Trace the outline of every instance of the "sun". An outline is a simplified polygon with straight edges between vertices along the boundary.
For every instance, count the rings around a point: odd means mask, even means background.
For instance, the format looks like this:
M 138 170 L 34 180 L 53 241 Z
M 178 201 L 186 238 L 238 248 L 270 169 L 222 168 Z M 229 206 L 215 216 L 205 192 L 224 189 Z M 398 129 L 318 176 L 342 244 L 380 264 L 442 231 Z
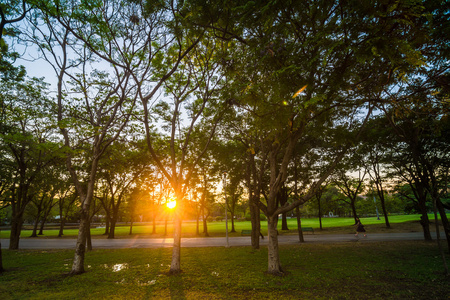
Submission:
M 176 201 L 174 200 L 172 200 L 166 203 L 166 204 L 169 209 L 174 209 L 176 206 Z

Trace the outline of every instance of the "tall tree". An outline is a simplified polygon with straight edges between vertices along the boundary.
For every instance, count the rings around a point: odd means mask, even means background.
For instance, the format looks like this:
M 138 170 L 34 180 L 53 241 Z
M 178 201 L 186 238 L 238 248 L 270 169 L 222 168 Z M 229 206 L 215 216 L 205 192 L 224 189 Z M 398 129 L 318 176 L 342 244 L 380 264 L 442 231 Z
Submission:
M 28 39 L 35 42 L 38 46 L 44 59 L 48 61 L 55 71 L 57 78 L 56 104 L 57 110 L 58 126 L 64 141 L 66 160 L 66 166 L 81 202 L 80 213 L 81 218 L 77 242 L 71 274 L 79 274 L 84 272 L 85 246 L 89 229 L 90 209 L 93 198 L 99 161 L 109 145 L 118 138 L 122 130 L 127 124 L 134 106 L 137 95 L 131 83 L 131 74 L 122 70 L 116 65 L 105 66 L 94 63 L 102 60 L 101 56 L 95 55 L 77 35 L 74 27 L 95 39 L 97 43 L 102 43 L 102 38 L 95 34 L 93 27 L 100 26 L 99 22 L 89 23 L 89 19 L 80 16 L 80 12 L 97 10 L 104 8 L 100 3 L 81 3 L 77 6 L 63 4 L 58 1 L 54 3 L 48 2 L 39 3 L 39 11 L 30 16 L 31 31 L 28 35 Z M 108 43 L 105 40 L 101 47 L 107 47 Z
M 45 168 L 51 165 L 52 161 L 58 156 L 58 142 L 55 138 L 55 133 L 52 127 L 52 106 L 46 94 L 46 84 L 35 78 L 21 83 L 13 81 L 0 85 L 0 95 L 4 117 L 0 133 L 0 146 L 7 163 L 5 170 L 9 171 L 3 179 L 8 183 L 11 190 L 8 201 L 11 205 L 12 211 L 10 242 L 10 249 L 18 249 L 23 222 L 23 215 L 26 208 L 39 191 L 37 182 Z
M 404 59 L 406 54 L 419 55 L 410 41 L 421 36 L 420 28 L 415 26 L 421 9 L 421 5 L 412 5 L 407 1 L 394 4 L 362 3 L 355 1 L 321 1 L 315 2 L 251 1 L 245 3 L 229 1 L 224 6 L 202 6 L 202 16 L 210 17 L 211 24 L 209 28 L 224 39 L 233 39 L 239 42 L 240 47 L 234 47 L 235 52 L 226 57 L 224 63 L 228 68 L 227 76 L 234 79 L 229 83 L 241 109 L 235 113 L 252 115 L 252 122 L 240 123 L 243 129 L 253 128 L 252 134 L 259 133 L 257 143 L 249 146 L 249 152 L 254 154 L 259 161 L 256 174 L 264 174 L 263 170 L 268 170 L 268 184 L 260 189 L 266 196 L 266 203 L 259 201 L 258 205 L 268 217 L 269 241 L 268 272 L 274 274 L 282 273 L 278 252 L 276 226 L 278 214 L 291 210 L 310 198 L 342 157 L 349 144 L 336 145 L 335 157 L 328 169 L 319 178 L 313 188 L 291 204 L 281 207 L 277 206 L 276 196 L 287 177 L 287 172 L 296 143 L 315 126 L 328 128 L 341 124 L 343 128 L 356 132 L 354 120 L 358 107 L 381 91 L 383 85 L 392 83 L 397 75 L 408 70 L 411 63 Z M 217 14 L 224 17 L 217 19 Z
M 101 201 L 107 217 L 109 226 L 108 236 L 109 240 L 115 237 L 115 228 L 119 217 L 119 213 L 126 199 L 140 176 L 144 175 L 150 166 L 147 153 L 146 154 L 139 143 L 134 143 L 121 139 L 114 142 L 105 152 L 104 159 L 99 162 L 99 185 L 103 187 L 103 197 L 98 197 Z

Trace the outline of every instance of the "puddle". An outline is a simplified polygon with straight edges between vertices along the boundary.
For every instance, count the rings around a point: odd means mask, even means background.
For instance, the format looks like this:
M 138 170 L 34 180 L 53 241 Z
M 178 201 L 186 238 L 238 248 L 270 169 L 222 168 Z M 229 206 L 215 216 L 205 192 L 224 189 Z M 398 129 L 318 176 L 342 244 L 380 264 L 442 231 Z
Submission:
M 125 269 L 128 269 L 129 267 L 128 263 L 118 263 L 120 264 L 115 264 L 111 266 L 107 264 L 103 264 L 104 268 L 109 269 L 111 268 L 112 270 L 112 272 L 118 272 Z
M 127 269 L 128 268 L 128 264 L 126 263 L 122 263 L 124 264 L 117 264 L 113 265 L 112 270 L 114 272 L 118 272 L 124 269 Z

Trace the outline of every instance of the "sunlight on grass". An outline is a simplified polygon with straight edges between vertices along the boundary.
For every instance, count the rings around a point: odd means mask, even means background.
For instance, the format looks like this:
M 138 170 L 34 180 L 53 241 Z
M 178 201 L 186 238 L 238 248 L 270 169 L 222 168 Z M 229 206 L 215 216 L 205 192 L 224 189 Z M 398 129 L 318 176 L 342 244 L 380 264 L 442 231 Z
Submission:
M 150 238 L 154 237 L 163 239 L 165 230 L 164 225 L 164 221 L 156 224 L 156 234 L 152 234 L 153 226 L 151 223 L 134 223 L 133 228 L 133 235 L 129 236 L 129 225 L 125 224 L 118 224 L 115 231 L 116 238 L 120 238 L 141 237 Z M 353 232 L 354 219 L 349 217 L 343 218 L 322 218 L 322 223 L 323 233 L 336 233 L 340 232 L 347 233 Z M 420 219 L 420 215 L 416 214 L 414 215 L 394 215 L 389 217 L 389 221 L 395 230 L 396 224 L 408 224 L 414 225 L 415 230 L 420 229 L 418 223 Z M 225 236 L 225 222 L 218 221 L 208 222 L 208 232 L 210 237 L 219 236 Z M 251 229 L 251 221 L 234 221 L 235 232 L 231 232 L 231 220 L 228 225 L 231 236 L 240 236 L 242 230 L 247 230 Z M 382 216 L 378 221 L 376 217 L 369 217 L 360 219 L 365 226 L 375 226 L 373 230 L 378 230 L 385 227 L 385 222 Z M 196 236 L 196 221 L 184 221 L 182 229 L 183 237 L 192 237 Z M 317 230 L 320 225 L 318 218 L 303 218 L 301 221 L 304 227 L 313 227 L 316 235 L 322 233 Z M 106 238 L 105 234 L 105 228 L 101 226 L 97 228 L 91 228 L 91 234 L 93 238 Z M 60 229 L 46 229 L 40 238 L 57 238 Z M 63 238 L 76 238 L 79 229 L 65 229 Z M 294 230 L 298 227 L 296 218 L 291 218 L 287 220 L 289 230 Z M 267 221 L 261 221 L 261 231 L 265 236 L 267 233 Z M 167 236 L 170 237 L 173 232 L 172 222 L 168 221 Z M 31 234 L 31 230 L 23 230 L 20 238 L 28 238 Z M 10 230 L 1 230 L 1 238 L 9 238 Z M 203 228 L 200 221 L 200 226 L 199 230 L 201 237 L 203 234 Z M 281 220 L 278 221 L 278 229 L 281 230 Z M 430 214 L 429 217 L 432 222 L 435 217 Z M 430 226 L 431 231 L 434 231 L 434 226 Z
M 3 251 L 5 272 L 1 276 L 0 293 L 2 299 L 159 299 L 264 299 L 289 299 L 316 298 L 359 299 L 375 298 L 380 299 L 439 299 L 450 293 L 450 287 L 446 278 L 442 276 L 443 270 L 436 244 L 417 241 L 405 242 L 310 244 L 280 246 L 280 260 L 287 275 L 282 277 L 267 275 L 267 248 L 253 250 L 249 247 L 215 248 L 187 248 L 182 250 L 181 257 L 183 272 L 177 275 L 168 275 L 172 249 L 142 249 L 96 250 L 86 254 L 86 264 L 91 266 L 84 275 L 68 276 L 67 265 L 71 265 L 73 251 L 68 250 L 54 251 Z

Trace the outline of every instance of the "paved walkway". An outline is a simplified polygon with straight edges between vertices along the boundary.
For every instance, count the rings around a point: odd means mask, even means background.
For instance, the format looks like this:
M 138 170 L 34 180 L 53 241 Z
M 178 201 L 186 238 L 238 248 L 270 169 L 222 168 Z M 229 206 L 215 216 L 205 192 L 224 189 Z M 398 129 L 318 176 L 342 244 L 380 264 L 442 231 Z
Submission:
M 354 234 L 335 234 L 329 235 L 315 234 L 304 234 L 305 243 L 328 243 L 351 242 L 359 242 L 420 240 L 424 239 L 422 231 L 414 233 L 379 233 L 369 234 L 365 239 L 363 236 L 355 237 Z M 147 239 L 138 238 L 134 239 L 92 239 L 93 249 L 108 249 L 131 248 L 155 248 L 172 247 L 173 243 L 173 238 Z M 74 249 L 76 244 L 76 239 L 56 239 L 34 238 L 26 238 L 20 240 L 19 249 Z M 182 238 L 182 247 L 227 247 L 227 242 L 225 237 L 212 237 L 208 238 Z M 243 246 L 251 246 L 251 239 L 248 235 L 240 237 L 231 237 L 227 240 L 230 247 Z M 279 235 L 279 244 L 299 244 L 298 235 Z M 1 247 L 6 250 L 9 246 L 9 239 L 1 239 Z M 268 241 L 267 237 L 259 241 L 261 246 L 267 245 Z M 436 234 L 432 233 L 433 238 L 436 238 Z

